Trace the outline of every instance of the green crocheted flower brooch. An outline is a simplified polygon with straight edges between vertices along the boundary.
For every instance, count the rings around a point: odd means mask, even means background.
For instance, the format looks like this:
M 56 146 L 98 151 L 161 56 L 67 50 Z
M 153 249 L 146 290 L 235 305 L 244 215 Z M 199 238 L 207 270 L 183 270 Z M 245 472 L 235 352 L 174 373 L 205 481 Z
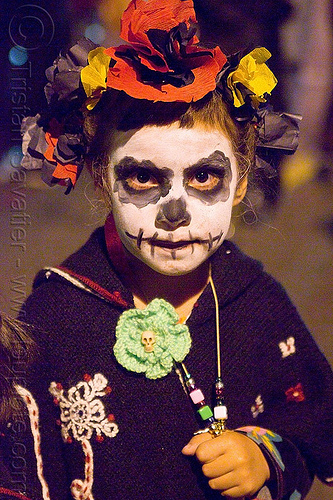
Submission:
M 181 362 L 189 352 L 191 345 L 191 337 L 187 326 L 179 323 L 179 317 L 173 306 L 163 299 L 154 299 L 144 310 L 132 309 L 126 311 L 120 316 L 116 329 L 116 342 L 114 348 L 114 353 L 118 362 L 128 370 L 145 374 L 147 378 L 152 379 L 164 377 L 172 370 L 174 361 Z

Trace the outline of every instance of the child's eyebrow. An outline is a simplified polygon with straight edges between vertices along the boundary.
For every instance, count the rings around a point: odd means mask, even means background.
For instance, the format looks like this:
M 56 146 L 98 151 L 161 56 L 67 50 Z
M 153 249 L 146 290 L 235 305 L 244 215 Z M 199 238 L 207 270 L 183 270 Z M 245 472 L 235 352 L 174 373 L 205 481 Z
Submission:
M 142 159 L 144 160 L 139 161 L 132 157 L 126 156 L 119 161 L 114 167 L 115 172 L 118 180 L 122 180 L 126 179 L 131 175 L 141 169 L 147 170 L 158 180 L 161 178 L 171 179 L 174 175 L 173 169 L 163 168 L 158 168 L 154 163 L 149 160 Z
M 200 168 L 204 167 L 208 167 L 212 168 L 216 171 L 221 171 L 222 174 L 225 170 L 231 168 L 231 164 L 230 160 L 222 151 L 216 150 L 210 155 L 206 158 L 202 158 L 198 160 L 195 164 L 185 169 L 184 172 L 185 176 L 188 177 Z

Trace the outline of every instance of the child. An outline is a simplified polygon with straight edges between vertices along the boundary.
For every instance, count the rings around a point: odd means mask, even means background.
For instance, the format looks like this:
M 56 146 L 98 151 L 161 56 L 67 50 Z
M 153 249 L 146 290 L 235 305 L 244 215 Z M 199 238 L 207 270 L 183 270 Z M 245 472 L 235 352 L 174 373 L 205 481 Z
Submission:
M 33 293 L 25 305 L 26 320 L 37 326 L 44 364 L 31 373 L 31 403 L 41 414 L 34 421 L 37 467 L 41 488 L 38 498 L 102 500 L 107 499 L 212 499 L 221 497 L 296 500 L 304 498 L 316 473 L 328 485 L 333 479 L 332 373 L 281 286 L 226 239 L 233 207 L 240 203 L 246 192 L 248 175 L 255 162 L 265 167 L 268 149 L 293 151 L 297 145 L 297 118 L 273 112 L 266 99 L 277 82 L 265 63 L 270 54 L 259 48 L 246 55 L 237 54 L 227 59 L 219 47 L 207 48 L 199 44 L 194 30 L 195 14 L 191 0 L 132 0 L 122 18 L 122 38 L 131 45 L 105 49 L 81 41 L 48 70 L 48 112 L 25 122 L 24 167 L 42 166 L 45 181 L 73 186 L 84 162 L 89 168 L 111 211 L 104 227 L 95 231 L 87 243 L 58 268 L 46 268 L 36 276 Z

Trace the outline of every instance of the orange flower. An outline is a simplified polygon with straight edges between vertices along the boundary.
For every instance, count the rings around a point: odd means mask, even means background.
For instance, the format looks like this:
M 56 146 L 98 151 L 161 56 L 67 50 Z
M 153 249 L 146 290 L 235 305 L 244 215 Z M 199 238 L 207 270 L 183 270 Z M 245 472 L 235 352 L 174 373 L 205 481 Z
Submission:
M 46 132 L 45 134 L 45 138 L 48 145 L 48 147 L 44 154 L 45 159 L 52 163 L 56 163 L 53 157 L 54 151 L 58 141 L 58 138 L 52 136 L 50 132 Z
M 78 170 L 77 165 L 71 164 L 61 164 L 55 156 L 55 150 L 58 141 L 58 137 L 53 137 L 50 132 L 46 132 L 45 135 L 46 142 L 48 143 L 48 147 L 44 154 L 45 159 L 55 166 L 55 169 L 51 176 L 56 179 L 63 184 L 67 184 L 69 179 L 73 187 L 77 179 L 77 174 Z
M 169 31 L 182 22 L 186 21 L 196 23 L 196 17 L 192 0 L 151 0 L 148 2 L 145 0 L 132 0 L 127 8 L 124 12 L 121 21 L 121 38 L 136 47 L 136 44 L 145 48 L 147 45 L 147 31 L 154 29 Z
M 216 87 L 216 77 L 227 60 L 219 47 L 208 49 L 199 45 L 193 25 L 196 21 L 195 13 L 192 0 L 133 0 L 122 16 L 121 37 L 130 44 L 106 49 L 105 54 L 111 57 L 109 70 L 107 76 L 107 87 L 122 90 L 134 98 L 168 102 L 179 101 L 189 102 L 199 100 Z
M 148 2 L 144 0 L 132 1 L 123 14 L 121 21 L 121 38 L 131 44 L 131 46 L 137 50 L 139 54 L 142 53 L 142 57 L 139 56 L 142 64 L 147 65 L 148 68 L 164 72 L 168 71 L 168 66 L 163 54 L 154 47 L 147 33 L 156 30 L 168 32 L 186 20 L 189 28 L 189 23 L 196 23 L 196 17 L 192 0 L 161 0 L 163 1 L 155 0 Z M 147 59 L 147 57 L 154 57 L 154 59 Z
M 55 170 L 52 175 L 55 179 L 58 179 L 60 184 L 68 185 L 67 184 L 67 183 L 68 178 L 71 182 L 72 186 L 74 186 L 76 182 L 77 178 L 77 169 L 78 171 L 77 165 L 69 164 L 63 165 L 59 163 L 58 162 Z
M 141 80 L 134 62 L 127 61 L 115 56 L 116 48 L 110 48 L 106 50 L 107 54 L 111 55 L 111 62 L 113 58 L 115 62 L 114 67 L 110 67 L 107 78 L 107 86 L 119 90 L 123 90 L 129 95 L 136 98 L 157 101 L 171 102 L 178 101 L 189 102 L 198 100 L 205 96 L 208 92 L 214 90 L 216 86 L 216 76 L 225 62 L 225 57 L 218 47 L 212 50 L 213 56 L 207 56 L 199 58 L 204 60 L 204 64 L 191 70 L 194 77 L 193 83 L 180 87 L 180 88 L 168 83 L 157 84 L 147 83 Z

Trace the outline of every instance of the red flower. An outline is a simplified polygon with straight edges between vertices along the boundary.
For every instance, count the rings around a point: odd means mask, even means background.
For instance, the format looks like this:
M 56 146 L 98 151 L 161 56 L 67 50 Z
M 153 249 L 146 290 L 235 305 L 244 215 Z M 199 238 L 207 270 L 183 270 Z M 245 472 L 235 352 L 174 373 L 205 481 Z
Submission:
M 121 37 L 131 45 L 107 48 L 105 53 L 112 57 L 107 77 L 107 87 L 125 91 L 129 95 L 136 98 L 167 102 L 178 101 L 190 102 L 198 100 L 216 87 L 216 76 L 224 65 L 227 59 L 219 47 L 208 49 L 199 45 L 193 25 L 196 21 L 195 13 L 192 0 L 133 0 L 122 16 Z
M 305 400 L 305 397 L 302 385 L 303 384 L 299 383 L 294 387 L 292 387 L 285 391 L 286 396 L 287 398 L 287 402 L 295 401 L 296 402 L 301 402 Z

